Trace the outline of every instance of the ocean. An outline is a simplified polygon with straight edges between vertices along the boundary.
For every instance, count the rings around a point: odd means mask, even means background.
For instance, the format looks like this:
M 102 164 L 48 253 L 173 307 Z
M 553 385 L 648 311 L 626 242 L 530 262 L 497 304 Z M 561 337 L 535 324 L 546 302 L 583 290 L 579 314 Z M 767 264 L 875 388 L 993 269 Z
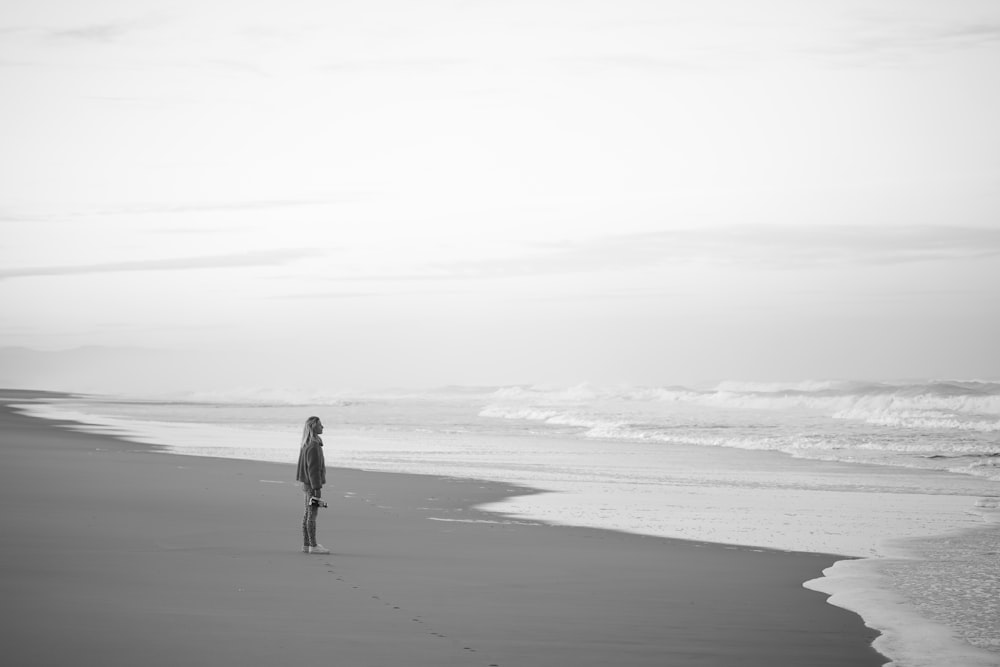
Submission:
M 437 389 L 352 392 L 252 390 L 158 396 L 81 396 L 22 406 L 36 416 L 76 419 L 96 430 L 162 446 L 181 454 L 295 463 L 302 425 L 310 414 L 323 418 L 328 465 L 379 471 L 418 473 L 505 481 L 548 491 L 510 499 L 491 507 L 511 517 L 758 548 L 831 553 L 847 557 L 805 586 L 832 595 L 830 602 L 853 610 L 882 633 L 875 648 L 903 667 L 1000 665 L 1000 383 L 987 381 L 846 382 L 818 381 L 791 384 L 726 382 L 708 388 L 575 386 L 451 387 Z

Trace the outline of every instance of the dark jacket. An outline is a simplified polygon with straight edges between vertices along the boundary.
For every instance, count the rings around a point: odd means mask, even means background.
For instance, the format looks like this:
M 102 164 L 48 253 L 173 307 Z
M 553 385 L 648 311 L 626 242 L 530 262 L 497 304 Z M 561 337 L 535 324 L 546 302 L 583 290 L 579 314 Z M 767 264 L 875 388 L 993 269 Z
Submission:
M 326 482 L 325 460 L 322 441 L 318 436 L 301 446 L 298 462 L 296 480 L 308 485 L 314 489 L 320 489 Z

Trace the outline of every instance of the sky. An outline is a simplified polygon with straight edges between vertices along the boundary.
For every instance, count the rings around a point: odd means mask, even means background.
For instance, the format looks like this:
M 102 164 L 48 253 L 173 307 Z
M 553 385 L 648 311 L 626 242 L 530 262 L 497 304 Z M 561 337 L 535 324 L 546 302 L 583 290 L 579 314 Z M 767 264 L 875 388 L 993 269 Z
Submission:
M 88 371 L 91 388 L 272 386 L 355 387 L 525 383 L 662 385 L 720 380 L 1000 378 L 1000 4 L 992 0 L 718 0 L 346 1 L 12 0 L 0 5 L 0 343 L 8 360 L 45 353 L 128 351 L 127 359 Z M 58 369 L 35 379 L 59 385 Z

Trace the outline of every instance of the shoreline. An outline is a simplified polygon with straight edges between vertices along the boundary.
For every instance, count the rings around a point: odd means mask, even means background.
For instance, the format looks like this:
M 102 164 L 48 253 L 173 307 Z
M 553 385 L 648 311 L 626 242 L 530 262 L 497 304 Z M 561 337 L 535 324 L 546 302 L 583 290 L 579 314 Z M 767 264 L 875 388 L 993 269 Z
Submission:
M 506 487 L 507 491 L 495 498 L 486 499 L 464 509 L 498 517 L 508 522 L 552 527 L 574 528 L 620 534 L 626 536 L 717 546 L 725 548 L 767 553 L 808 555 L 831 559 L 834 564 L 841 561 L 863 561 L 881 557 L 875 557 L 829 551 L 774 547 L 725 541 L 659 535 L 608 527 L 563 523 L 505 512 L 506 502 L 518 498 L 544 494 L 557 494 L 561 492 L 515 482 L 508 482 L 472 476 L 384 470 L 327 464 L 328 471 L 382 475 L 395 475 L 444 480 L 453 480 L 470 484 Z M 21 412 L 16 406 L 19 401 L 52 398 L 72 398 L 77 395 L 71 393 L 39 390 L 12 390 L 0 388 L 0 410 L 12 411 L 23 417 L 42 423 L 66 427 L 76 433 L 106 437 L 160 454 L 193 459 L 205 459 L 223 463 L 237 461 L 264 465 L 285 466 L 290 464 L 254 459 L 187 453 L 177 448 L 149 440 L 136 439 L 127 434 L 117 433 L 115 427 L 106 427 L 66 418 L 39 417 Z M 35 394 L 21 398 L 10 398 L 11 393 Z
M 303 659 L 317 659 L 331 630 L 338 646 L 365 662 L 378 653 L 413 664 L 540 664 L 659 664 L 671 656 L 697 656 L 707 664 L 769 665 L 806 659 L 813 664 L 882 665 L 886 660 L 870 646 L 876 634 L 857 615 L 828 604 L 823 596 L 801 586 L 841 557 L 738 547 L 523 521 L 473 508 L 529 489 L 502 483 L 331 468 L 331 512 L 320 516 L 320 537 L 335 552 L 326 558 L 295 553 L 299 497 L 285 465 L 178 455 L 110 436 L 71 431 L 3 407 L 4 440 L 14 432 L 34 445 L 4 452 L 4 584 L 16 632 L 14 656 L 38 630 L 30 622 L 63 630 L 99 597 L 108 623 L 87 622 L 88 632 L 72 631 L 64 644 L 84 653 L 112 639 L 122 621 L 142 637 L 133 649 L 164 643 L 132 618 L 173 619 L 199 642 L 172 646 L 171 663 L 182 653 L 196 664 L 208 661 L 191 653 L 193 646 L 212 655 L 212 664 L 235 664 L 245 651 L 226 642 L 212 648 L 195 620 L 207 621 L 213 636 L 266 644 L 248 632 L 283 609 L 295 608 L 294 621 L 278 623 L 277 633 L 305 633 L 320 643 L 288 649 Z M 74 460 L 57 471 L 65 483 L 46 482 L 41 509 L 31 500 L 33 470 L 50 463 L 40 450 Z M 118 506 L 143 486 L 142 478 L 115 489 L 120 471 L 139 469 L 156 483 L 139 496 L 144 513 Z M 191 571 L 203 573 L 200 590 L 187 589 L 188 603 L 170 596 Z M 48 574 L 69 587 L 38 577 L 27 589 L 21 580 L 42 562 L 52 565 Z M 104 587 L 90 586 L 91 578 L 59 569 L 63 562 L 102 574 Z M 257 591 L 256 606 L 248 609 L 233 591 L 223 589 L 239 573 L 237 592 Z M 141 605 L 130 594 L 144 577 L 155 574 Z M 107 538 L 98 540 L 62 514 L 84 514 L 83 523 Z M 53 537 L 66 531 L 82 533 L 64 546 L 52 546 Z M 69 609 L 46 609 L 45 602 L 59 596 L 72 602 Z M 105 483 L 82 485 L 71 481 L 83 471 Z M 4 392 L 3 405 L 31 397 Z M 98 509 L 127 517 L 124 528 Z M 344 626 L 325 622 L 331 606 Z M 126 568 L 121 576 L 104 562 L 109 559 Z M 61 615 L 66 624 L 41 620 Z M 42 641 L 39 651 L 59 652 Z M 139 558 L 122 561 L 120 550 Z M 245 530 L 224 530 L 232 522 Z M 35 527 L 23 511 L 42 523 Z M 127 664 L 122 656 L 107 664 Z

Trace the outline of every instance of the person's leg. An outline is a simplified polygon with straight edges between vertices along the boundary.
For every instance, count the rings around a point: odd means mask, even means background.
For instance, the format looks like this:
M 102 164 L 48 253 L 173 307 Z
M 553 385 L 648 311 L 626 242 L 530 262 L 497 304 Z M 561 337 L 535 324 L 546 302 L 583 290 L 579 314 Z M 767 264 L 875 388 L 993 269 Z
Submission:
M 315 506 L 311 506 L 306 508 L 306 537 L 310 547 L 317 547 L 316 528 L 316 520 L 318 512 L 318 508 Z
M 318 507 L 310 504 L 310 500 L 312 496 L 311 489 L 307 486 L 303 487 L 305 498 L 305 509 L 302 522 L 303 536 L 303 545 L 306 550 L 317 545 L 316 538 L 316 520 L 318 512 Z
M 318 545 L 316 534 L 317 530 L 316 527 L 319 510 L 318 505 L 308 504 L 309 518 L 308 524 L 309 526 L 310 546 L 315 547 Z M 310 500 L 312 497 L 321 498 L 321 492 L 318 488 L 314 493 L 310 494 Z

